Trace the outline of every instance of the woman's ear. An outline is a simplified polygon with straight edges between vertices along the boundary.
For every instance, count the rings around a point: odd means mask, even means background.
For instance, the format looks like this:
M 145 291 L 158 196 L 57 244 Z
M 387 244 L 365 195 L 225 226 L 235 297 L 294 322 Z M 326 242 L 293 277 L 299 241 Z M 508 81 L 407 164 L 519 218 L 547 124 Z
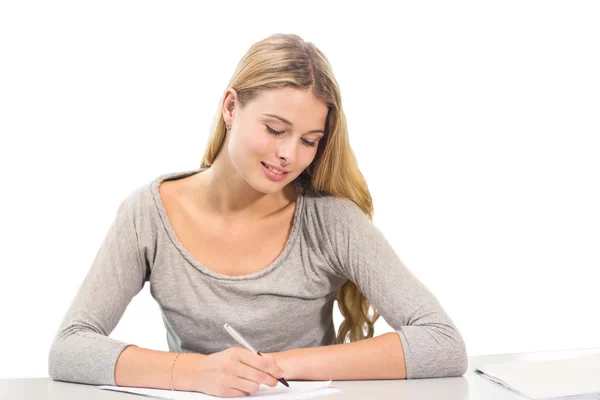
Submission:
M 222 109 L 223 118 L 228 129 L 231 129 L 237 102 L 237 92 L 232 88 L 228 88 L 223 96 Z

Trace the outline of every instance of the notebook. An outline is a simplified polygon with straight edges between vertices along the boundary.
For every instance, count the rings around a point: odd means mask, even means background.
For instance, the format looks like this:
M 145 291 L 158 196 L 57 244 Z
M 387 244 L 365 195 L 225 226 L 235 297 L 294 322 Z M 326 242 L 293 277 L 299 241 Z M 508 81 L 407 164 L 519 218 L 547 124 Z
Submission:
M 484 377 L 502 385 L 515 392 L 530 398 L 538 400 L 548 400 L 559 399 L 563 400 L 595 398 L 600 397 L 600 353 L 583 356 L 556 360 L 532 361 L 533 360 L 491 363 L 477 367 Z
M 330 387 L 332 380 L 327 381 L 288 381 L 289 388 L 280 383 L 276 387 L 272 387 L 261 384 L 258 392 L 242 397 L 230 397 L 227 399 L 247 399 L 250 397 L 258 397 L 272 400 L 295 399 L 300 399 L 324 396 L 336 393 L 341 392 L 340 388 Z M 162 399 L 183 400 L 219 399 L 220 397 L 210 395 L 198 392 L 180 391 L 176 391 L 160 389 L 145 388 L 121 386 L 99 386 L 99 389 L 125 392 L 135 394 Z

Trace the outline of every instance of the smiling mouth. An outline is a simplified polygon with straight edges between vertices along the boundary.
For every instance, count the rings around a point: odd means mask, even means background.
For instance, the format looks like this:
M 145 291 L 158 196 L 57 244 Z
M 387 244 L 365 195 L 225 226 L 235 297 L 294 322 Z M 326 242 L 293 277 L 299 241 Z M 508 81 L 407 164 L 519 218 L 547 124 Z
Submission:
M 271 167 L 263 162 L 261 162 L 261 164 L 273 172 L 279 175 L 284 175 L 288 173 L 289 172 L 283 172 L 278 170 L 276 171 L 273 170 L 274 167 Z M 280 172 L 277 172 L 278 171 Z

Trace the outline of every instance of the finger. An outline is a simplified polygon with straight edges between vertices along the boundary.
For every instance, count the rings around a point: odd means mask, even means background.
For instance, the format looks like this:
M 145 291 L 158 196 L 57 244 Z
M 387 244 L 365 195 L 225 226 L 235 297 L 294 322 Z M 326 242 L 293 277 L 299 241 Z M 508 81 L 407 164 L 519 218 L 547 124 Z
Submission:
M 269 374 L 275 378 L 281 377 L 282 371 L 280 367 L 276 363 L 273 357 L 269 355 L 265 355 L 261 356 L 249 350 L 245 349 L 240 349 L 243 350 L 239 352 L 239 361 L 256 369 L 265 372 Z
M 274 387 L 277 385 L 278 381 L 276 378 L 265 372 L 243 363 L 244 362 L 237 362 L 234 368 L 234 374 L 238 377 L 251 381 L 265 384 L 269 386 Z
M 238 377 L 232 377 L 232 380 L 230 386 L 232 389 L 241 391 L 250 394 L 258 392 L 260 385 L 258 382 L 251 381 L 244 378 Z
M 240 378 L 236 377 L 232 375 L 226 375 L 217 381 L 217 387 L 214 395 L 218 397 L 238 397 L 247 396 L 251 393 L 247 391 L 252 389 L 252 385 L 246 385 L 245 387 L 238 382 Z

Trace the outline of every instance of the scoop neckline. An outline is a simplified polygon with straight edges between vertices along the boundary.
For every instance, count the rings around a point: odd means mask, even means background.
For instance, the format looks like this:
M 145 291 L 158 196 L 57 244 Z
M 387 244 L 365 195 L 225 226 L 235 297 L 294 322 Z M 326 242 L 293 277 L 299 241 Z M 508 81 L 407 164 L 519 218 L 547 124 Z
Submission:
M 152 182 L 151 187 L 152 196 L 163 226 L 166 231 L 169 238 L 172 243 L 187 262 L 204 274 L 212 278 L 225 281 L 244 281 L 257 279 L 271 272 L 281 265 L 288 256 L 299 233 L 304 202 L 303 188 L 296 178 L 293 182 L 296 188 L 297 194 L 291 232 L 282 251 L 279 254 L 268 266 L 258 271 L 248 274 L 233 276 L 222 274 L 214 271 L 204 265 L 187 251 L 177 236 L 168 218 L 164 204 L 159 192 L 160 183 L 170 180 L 182 179 L 203 171 L 210 167 L 204 167 L 199 169 L 165 174 L 161 175 Z

